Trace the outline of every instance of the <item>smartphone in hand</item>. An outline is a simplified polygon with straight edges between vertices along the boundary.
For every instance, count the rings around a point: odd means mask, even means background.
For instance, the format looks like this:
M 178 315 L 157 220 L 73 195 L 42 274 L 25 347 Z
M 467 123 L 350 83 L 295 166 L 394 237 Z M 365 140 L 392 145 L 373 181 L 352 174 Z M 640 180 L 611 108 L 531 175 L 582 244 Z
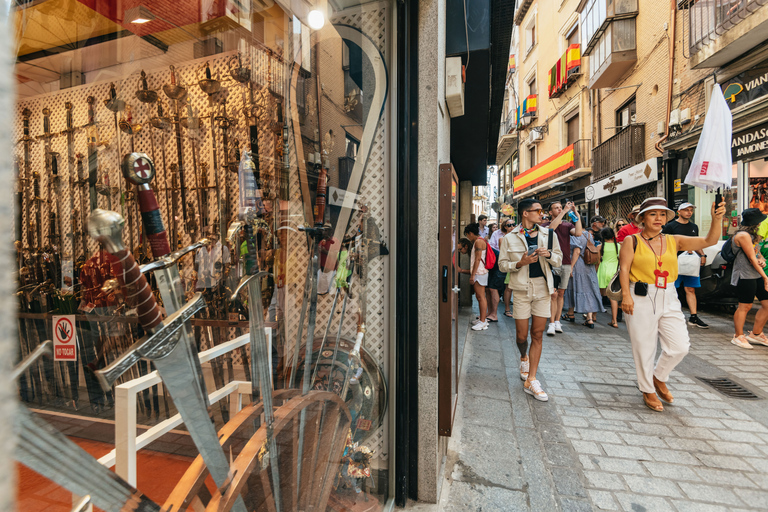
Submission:
M 538 248 L 538 246 L 536 245 L 531 245 L 533 246 L 529 246 L 528 251 L 527 253 L 529 257 L 534 255 L 534 254 Z

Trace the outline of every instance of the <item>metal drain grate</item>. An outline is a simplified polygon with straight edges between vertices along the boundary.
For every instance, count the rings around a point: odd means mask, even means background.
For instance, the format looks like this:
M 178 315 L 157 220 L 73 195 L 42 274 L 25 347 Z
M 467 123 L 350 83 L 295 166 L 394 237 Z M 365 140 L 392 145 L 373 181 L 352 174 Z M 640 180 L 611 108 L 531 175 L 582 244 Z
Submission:
M 719 392 L 729 397 L 747 400 L 754 400 L 761 399 L 756 394 L 740 385 L 727 378 L 710 378 L 698 377 L 696 378 L 714 388 Z

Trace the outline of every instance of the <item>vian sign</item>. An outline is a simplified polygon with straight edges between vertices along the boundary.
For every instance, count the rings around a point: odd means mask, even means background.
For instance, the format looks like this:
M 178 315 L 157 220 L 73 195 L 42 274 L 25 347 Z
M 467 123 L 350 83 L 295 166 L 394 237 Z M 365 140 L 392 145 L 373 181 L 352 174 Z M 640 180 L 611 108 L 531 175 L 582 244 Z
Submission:
M 657 158 L 652 158 L 602 180 L 596 182 L 585 188 L 585 197 L 587 201 L 591 201 L 646 184 L 656 182 L 658 179 Z
M 764 63 L 749 70 L 743 72 L 726 82 L 722 84 L 723 94 L 730 109 L 734 109 L 741 105 L 745 104 L 762 96 L 768 95 L 768 66 Z

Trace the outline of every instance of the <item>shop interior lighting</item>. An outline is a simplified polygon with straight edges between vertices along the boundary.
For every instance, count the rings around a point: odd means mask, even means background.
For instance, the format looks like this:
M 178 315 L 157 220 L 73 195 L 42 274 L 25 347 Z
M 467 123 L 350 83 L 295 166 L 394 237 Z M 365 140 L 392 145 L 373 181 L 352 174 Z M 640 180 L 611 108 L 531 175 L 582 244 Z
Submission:
M 317 30 L 321 29 L 324 25 L 325 21 L 325 17 L 322 12 L 318 9 L 312 9 L 308 14 L 307 20 L 309 25 L 312 29 Z

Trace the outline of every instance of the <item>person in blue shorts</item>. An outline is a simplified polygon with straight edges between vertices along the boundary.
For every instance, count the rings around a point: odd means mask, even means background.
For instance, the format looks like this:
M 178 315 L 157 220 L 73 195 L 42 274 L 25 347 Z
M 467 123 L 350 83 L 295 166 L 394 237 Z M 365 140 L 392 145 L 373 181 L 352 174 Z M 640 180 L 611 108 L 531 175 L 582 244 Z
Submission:
M 684 201 L 678 208 L 678 218 L 667 223 L 663 228 L 662 233 L 667 234 L 690 236 L 696 237 L 699 233 L 698 226 L 690 220 L 694 213 L 695 205 Z M 710 327 L 697 316 L 697 301 L 695 289 L 701 287 L 699 276 L 686 276 L 680 275 L 675 283 L 676 288 L 684 287 L 686 298 L 686 302 L 690 311 L 690 316 L 688 321 L 688 325 L 706 329 Z M 700 258 L 700 266 L 706 265 L 706 257 L 703 251 L 696 251 Z M 679 255 L 684 251 L 678 251 L 678 257 Z

